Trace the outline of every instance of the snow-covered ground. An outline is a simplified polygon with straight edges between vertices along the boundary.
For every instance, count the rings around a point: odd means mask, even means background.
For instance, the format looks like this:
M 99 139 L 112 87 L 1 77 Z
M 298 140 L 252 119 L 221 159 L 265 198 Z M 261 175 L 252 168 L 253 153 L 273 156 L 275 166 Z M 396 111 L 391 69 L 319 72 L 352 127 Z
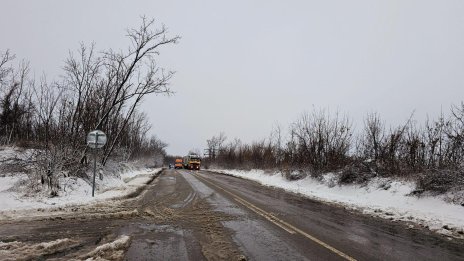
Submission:
M 415 183 L 384 178 L 375 178 L 364 185 L 338 185 L 338 175 L 331 173 L 324 174 L 321 181 L 309 176 L 303 179 L 294 181 L 288 181 L 278 172 L 271 173 L 260 170 L 243 171 L 239 170 L 210 170 L 212 171 L 247 179 L 256 181 L 264 185 L 275 187 L 303 195 L 307 197 L 326 202 L 339 204 L 351 209 L 359 210 L 364 213 L 382 217 L 387 219 L 411 222 L 408 228 L 413 228 L 415 223 L 440 233 L 457 237 L 464 238 L 464 205 L 450 203 L 450 193 L 436 196 L 423 196 L 419 197 L 410 195 L 415 188 Z
M 103 180 L 96 178 L 97 187 L 94 198 L 92 195 L 92 184 L 80 178 L 70 177 L 63 177 L 59 179 L 60 184 L 62 189 L 58 192 L 58 196 L 54 197 L 50 197 L 45 194 L 36 194 L 33 196 L 27 196 L 16 188 L 22 183 L 24 184 L 28 178 L 26 174 L 20 174 L 12 176 L 8 176 L 0 177 L 0 219 L 15 216 L 11 213 L 22 213 L 27 216 L 29 209 L 31 214 L 35 212 L 39 209 L 42 211 L 53 208 L 95 203 L 110 199 L 123 197 L 135 192 L 139 187 L 143 186 L 156 174 L 162 169 L 132 169 L 128 168 L 125 172 L 112 175 L 103 176 Z
M 5 218 L 12 218 L 19 215 L 20 212 L 27 216 L 35 211 L 29 211 L 32 210 L 43 212 L 48 209 L 94 203 L 113 198 L 120 198 L 133 193 L 139 188 L 147 183 L 156 174 L 161 170 L 161 168 L 155 169 L 141 168 L 139 163 L 135 163 L 108 161 L 106 166 L 100 169 L 103 179 L 99 180 L 99 173 L 97 173 L 95 194 L 92 198 L 92 184 L 89 180 L 76 177 L 68 177 L 65 172 L 55 174 L 57 178 L 52 182 L 58 182 L 59 188 L 57 196 L 51 197 L 46 183 L 42 183 L 34 168 L 34 158 L 40 152 L 34 149 L 24 149 L 16 147 L 2 147 L 0 149 L 0 219 Z M 91 172 L 86 174 L 91 176 Z
M 73 239 L 65 238 L 52 241 L 33 244 L 29 244 L 22 242 L 15 241 L 13 242 L 0 242 L 0 260 L 42 260 L 39 257 L 49 254 L 57 253 L 68 250 L 70 248 L 79 246 L 79 242 Z M 99 261 L 112 260 L 123 260 L 125 253 L 129 247 L 131 238 L 126 235 L 122 235 L 113 241 L 96 247 L 94 250 L 73 260 Z

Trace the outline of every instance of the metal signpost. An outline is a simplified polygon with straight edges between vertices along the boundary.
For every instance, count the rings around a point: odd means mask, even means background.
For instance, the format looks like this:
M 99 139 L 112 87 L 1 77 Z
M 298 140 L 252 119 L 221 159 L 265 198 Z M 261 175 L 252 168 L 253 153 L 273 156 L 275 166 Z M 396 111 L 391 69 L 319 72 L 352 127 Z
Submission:
M 107 141 L 107 137 L 105 133 L 99 130 L 95 130 L 88 133 L 87 138 L 87 144 L 90 148 L 94 149 L 94 161 L 93 178 L 92 193 L 92 197 L 94 197 L 95 186 L 96 168 L 97 152 L 96 154 L 97 149 L 101 148 L 105 145 Z

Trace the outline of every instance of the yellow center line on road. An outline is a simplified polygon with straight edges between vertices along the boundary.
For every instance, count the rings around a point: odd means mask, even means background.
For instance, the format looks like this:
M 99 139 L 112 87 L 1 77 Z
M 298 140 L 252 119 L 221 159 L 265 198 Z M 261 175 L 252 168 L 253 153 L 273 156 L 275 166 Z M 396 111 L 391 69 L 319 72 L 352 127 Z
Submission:
M 244 199 L 218 185 L 213 183 L 205 178 L 201 177 L 197 174 L 192 174 L 197 178 L 226 193 L 232 196 L 235 200 L 254 212 L 260 215 L 272 223 L 276 225 L 289 233 L 293 234 L 297 233 L 305 237 L 327 249 L 345 259 L 352 261 L 356 261 L 356 259 L 350 256 L 335 248 L 313 236 L 294 226 L 283 220 L 276 217 L 272 214 L 258 207 Z
M 240 198 L 234 196 L 234 199 L 244 205 L 251 210 L 256 213 L 262 216 L 268 220 L 281 228 L 291 234 L 295 234 L 296 233 L 295 231 L 288 228 L 279 223 L 277 218 L 271 214 L 264 211 L 263 211 L 257 207 L 250 203 Z

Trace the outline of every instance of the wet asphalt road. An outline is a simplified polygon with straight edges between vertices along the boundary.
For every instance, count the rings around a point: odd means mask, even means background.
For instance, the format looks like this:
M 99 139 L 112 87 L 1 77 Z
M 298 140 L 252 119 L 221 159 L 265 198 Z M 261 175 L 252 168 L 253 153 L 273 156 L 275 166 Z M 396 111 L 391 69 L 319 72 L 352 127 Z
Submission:
M 464 242 L 455 239 L 451 240 L 442 236 L 437 235 L 425 229 L 409 229 L 407 224 L 388 221 L 351 212 L 343 208 L 325 204 L 274 188 L 266 188 L 254 182 L 248 181 L 230 176 L 205 172 L 200 172 L 195 175 L 230 191 L 267 212 L 288 223 L 319 240 L 357 260 L 464 260 Z M 333 252 L 299 233 L 291 234 L 278 236 L 291 246 L 292 250 L 311 260 L 327 260 L 337 258 L 326 253 Z M 278 235 L 277 229 L 270 229 L 271 233 Z M 253 256 L 255 252 L 248 255 Z
M 0 241 L 5 242 L 17 241 L 32 244 L 66 238 L 76 240 L 76 245 L 49 253 L 35 252 L 35 260 L 61 260 L 78 259 L 101 244 L 109 242 L 122 235 L 130 235 L 132 244 L 125 250 L 125 260 L 403 260 L 464 260 L 464 245 L 462 241 L 448 239 L 420 229 L 406 229 L 406 224 L 399 224 L 350 212 L 342 208 L 321 203 L 273 188 L 264 187 L 254 182 L 204 171 L 165 170 L 137 197 L 89 207 L 82 207 L 72 213 L 63 213 L 60 217 L 4 221 L 0 222 Z

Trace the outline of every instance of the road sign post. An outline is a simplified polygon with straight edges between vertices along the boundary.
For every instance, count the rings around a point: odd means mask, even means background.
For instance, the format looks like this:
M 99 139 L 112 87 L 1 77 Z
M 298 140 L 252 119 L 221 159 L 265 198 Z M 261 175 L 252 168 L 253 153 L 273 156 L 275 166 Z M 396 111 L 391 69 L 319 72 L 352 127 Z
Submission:
M 106 144 L 107 140 L 106 134 L 103 132 L 99 130 L 95 130 L 88 133 L 87 138 L 87 146 L 88 146 L 94 150 L 94 157 L 93 176 L 92 193 L 92 197 L 94 197 L 95 186 L 96 170 L 97 153 L 97 149 L 101 148 Z

